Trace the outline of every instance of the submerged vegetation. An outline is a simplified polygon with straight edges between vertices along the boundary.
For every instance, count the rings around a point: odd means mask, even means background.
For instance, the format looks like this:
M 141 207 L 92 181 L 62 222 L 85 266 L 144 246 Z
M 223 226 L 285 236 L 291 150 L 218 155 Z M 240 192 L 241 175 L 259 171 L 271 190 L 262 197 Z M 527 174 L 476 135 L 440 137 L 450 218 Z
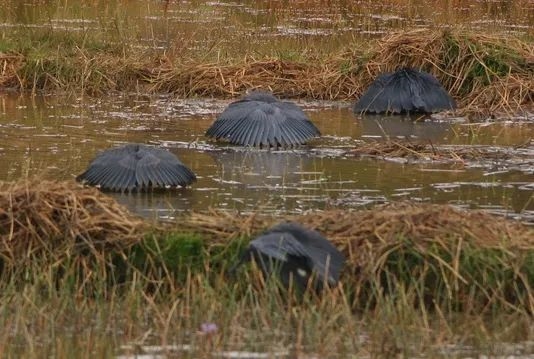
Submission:
M 413 353 L 439 353 L 436 347 L 462 335 L 466 343 L 478 347 L 494 336 L 484 317 L 491 314 L 514 319 L 500 338 L 515 341 L 530 338 L 523 330 L 525 323 L 521 318 L 532 314 L 534 274 L 533 230 L 518 223 L 481 212 L 469 212 L 446 206 L 400 203 L 354 212 L 333 210 L 302 215 L 290 218 L 325 234 L 345 255 L 348 263 L 338 285 L 319 298 L 311 293 L 300 299 L 277 290 L 275 283 L 263 281 L 257 270 L 242 270 L 234 277 L 228 275 L 227 269 L 251 238 L 279 220 L 259 214 L 249 215 L 221 212 L 187 214 L 174 224 L 154 226 L 134 217 L 108 197 L 94 189 L 83 187 L 73 182 L 39 182 L 34 180 L 2 186 L 0 190 L 1 262 L 2 313 L 17 308 L 17 316 L 3 316 L 0 343 L 13 354 L 30 354 L 35 349 L 34 337 L 46 342 L 40 346 L 68 357 L 79 347 L 99 343 L 91 352 L 106 353 L 118 347 L 102 337 L 106 332 L 121 343 L 133 342 L 128 351 L 139 352 L 147 344 L 174 345 L 161 351 L 186 351 L 192 355 L 234 348 L 272 352 L 324 353 L 324 345 L 335 343 L 338 353 L 371 353 L 386 357 L 392 352 Z M 66 330 L 58 327 L 86 326 L 91 339 L 54 342 L 55 333 Z M 471 325 L 454 328 L 455 318 L 459 313 L 476 319 Z M 202 323 L 213 323 L 221 331 L 202 333 Z M 23 331 L 17 324 L 21 319 L 31 327 Z M 50 312 L 34 314 L 40 306 Z M 339 327 L 349 336 L 337 336 Z M 13 339 L 22 346 L 6 345 Z M 270 346 L 278 340 L 280 348 Z M 401 331 L 410 328 L 409 335 Z
M 396 140 L 365 142 L 347 151 L 345 154 L 347 156 L 379 158 L 384 159 L 395 159 L 402 158 L 407 162 L 416 163 L 426 162 L 441 163 L 466 164 L 473 164 L 490 167 L 496 163 L 507 164 L 511 167 L 518 168 L 523 165 L 526 167 L 531 164 L 531 160 L 532 154 L 528 145 L 520 145 L 513 148 L 508 148 L 488 146 L 465 146 L 443 145 L 434 145 L 430 143 L 416 142 Z

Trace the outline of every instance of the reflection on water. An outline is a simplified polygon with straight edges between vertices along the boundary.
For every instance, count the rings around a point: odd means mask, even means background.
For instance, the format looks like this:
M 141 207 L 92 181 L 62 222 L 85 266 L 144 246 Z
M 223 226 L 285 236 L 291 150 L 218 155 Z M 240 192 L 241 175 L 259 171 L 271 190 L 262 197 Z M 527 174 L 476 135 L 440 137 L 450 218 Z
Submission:
M 163 192 L 128 194 L 109 194 L 136 212 L 149 217 L 169 218 L 189 209 L 204 210 L 209 207 L 281 214 L 336 207 L 355 208 L 382 202 L 403 199 L 453 204 L 472 208 L 483 207 L 494 212 L 512 215 L 523 210 L 534 211 L 534 203 L 530 198 L 533 186 L 532 167 L 515 166 L 516 170 L 481 168 L 468 169 L 462 166 L 439 164 L 406 164 L 389 161 L 348 158 L 342 156 L 345 150 L 364 140 L 379 140 L 385 133 L 389 137 L 406 137 L 441 144 L 476 144 L 507 145 L 524 143 L 534 137 L 533 124 L 480 126 L 476 128 L 461 122 L 449 123 L 445 120 L 420 119 L 416 122 L 404 118 L 360 117 L 353 114 L 348 103 L 299 102 L 325 136 L 311 142 L 308 147 L 285 151 L 249 150 L 208 141 L 203 137 L 204 132 L 229 101 L 176 100 L 161 97 L 121 96 L 111 99 L 73 99 L 50 96 L 34 97 L 5 94 L 0 97 L 0 180 L 16 180 L 24 176 L 40 174 L 48 178 L 72 179 L 81 172 L 99 151 L 123 142 L 141 142 L 165 147 L 175 154 L 198 175 L 198 181 L 189 188 Z
M 237 150 L 239 151 L 217 152 L 213 153 L 214 158 L 221 168 L 221 176 L 220 181 L 245 185 L 249 188 L 254 187 L 276 188 L 287 183 L 295 183 L 301 180 L 303 168 L 308 168 L 312 160 L 307 156 L 294 153 L 281 151 L 249 150 Z
M 414 140 L 428 140 L 434 142 L 442 142 L 450 130 L 451 126 L 448 121 L 432 120 L 433 119 L 422 120 L 418 117 L 411 116 L 395 116 L 373 115 L 365 115 L 360 118 L 362 129 L 362 137 L 367 138 L 403 139 Z

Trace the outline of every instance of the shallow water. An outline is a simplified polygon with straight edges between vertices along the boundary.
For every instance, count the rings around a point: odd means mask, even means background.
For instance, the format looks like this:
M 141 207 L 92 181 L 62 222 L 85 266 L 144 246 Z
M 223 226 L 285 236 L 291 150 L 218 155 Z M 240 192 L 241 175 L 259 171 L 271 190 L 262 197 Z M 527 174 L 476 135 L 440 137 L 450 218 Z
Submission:
M 209 141 L 202 135 L 229 101 L 209 100 L 182 100 L 163 97 L 154 98 L 120 95 L 105 99 L 82 99 L 51 96 L 28 96 L 4 93 L 0 98 L 0 180 L 16 180 L 25 176 L 39 175 L 55 179 L 72 179 L 84 170 L 89 162 L 99 151 L 124 142 L 142 142 L 164 147 L 176 154 L 198 175 L 198 182 L 186 189 L 144 194 L 109 194 L 133 210 L 148 217 L 171 218 L 186 210 L 204 210 L 210 207 L 248 212 L 258 211 L 280 215 L 336 207 L 352 209 L 402 199 L 439 203 L 449 203 L 464 207 L 481 208 L 529 221 L 533 220 L 534 203 L 531 197 L 534 186 L 534 163 L 526 161 L 510 165 L 493 161 L 472 165 L 433 163 L 406 163 L 394 158 L 383 160 L 347 157 L 345 151 L 365 141 L 377 141 L 386 138 L 399 138 L 430 142 L 436 145 L 449 144 L 503 146 L 526 144 L 523 150 L 533 151 L 534 126 L 532 119 L 524 118 L 506 123 L 467 124 L 461 118 L 445 119 L 439 118 L 413 119 L 398 117 L 385 118 L 374 116 L 362 118 L 353 114 L 348 103 L 324 102 L 300 102 L 311 119 L 317 124 L 324 136 L 310 142 L 308 146 L 288 151 L 272 151 L 247 149 Z

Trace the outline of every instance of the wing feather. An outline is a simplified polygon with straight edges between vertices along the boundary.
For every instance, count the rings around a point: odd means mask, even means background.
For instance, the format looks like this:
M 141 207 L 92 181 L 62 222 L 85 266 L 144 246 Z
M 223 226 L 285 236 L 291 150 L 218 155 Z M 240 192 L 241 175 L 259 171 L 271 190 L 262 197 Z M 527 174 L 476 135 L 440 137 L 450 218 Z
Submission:
M 409 68 L 404 68 L 394 72 L 381 74 L 377 78 L 368 88 L 356 103 L 353 108 L 354 112 L 359 113 L 395 113 L 418 112 L 429 113 L 453 109 L 456 107 L 455 101 L 448 93 L 434 76 L 428 73 Z
M 77 181 L 84 181 L 91 185 L 100 185 L 101 188 L 114 191 L 137 190 L 178 185 L 185 186 L 196 180 L 194 173 L 188 168 L 173 154 L 167 150 L 136 144 L 129 144 L 124 146 L 108 150 L 100 154 L 91 162 L 86 171 L 77 177 Z
M 326 280 L 333 285 L 338 281 L 341 269 L 344 262 L 344 258 L 335 247 L 317 232 L 313 231 L 299 229 L 302 233 L 295 232 L 295 227 L 290 231 L 286 230 L 282 227 L 276 228 L 276 227 L 250 242 L 250 246 L 261 252 L 261 253 L 279 261 L 288 261 L 288 256 L 298 257 L 302 258 L 314 272 L 318 275 L 320 280 Z M 303 241 L 301 236 L 306 236 L 307 240 Z
M 296 104 L 289 102 L 281 102 L 271 94 L 259 92 L 248 95 L 241 100 L 231 103 L 216 120 L 206 132 L 207 136 L 218 139 L 222 138 L 227 140 L 231 143 L 239 145 L 260 147 L 267 146 L 277 147 L 295 146 L 305 143 L 309 139 L 320 135 L 319 131 Z

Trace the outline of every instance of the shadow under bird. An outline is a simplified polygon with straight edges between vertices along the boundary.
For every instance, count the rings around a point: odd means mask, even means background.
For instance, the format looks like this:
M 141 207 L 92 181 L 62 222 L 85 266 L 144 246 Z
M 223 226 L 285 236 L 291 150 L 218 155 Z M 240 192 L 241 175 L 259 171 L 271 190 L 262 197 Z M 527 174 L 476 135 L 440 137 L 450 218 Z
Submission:
M 100 186 L 102 190 L 119 191 L 139 191 L 151 189 L 181 186 L 184 187 L 197 180 L 195 174 L 187 167 L 173 154 L 167 150 L 140 144 L 127 144 L 120 147 L 109 149 L 102 152 L 91 162 L 85 172 L 77 176 L 76 180 L 95 186 Z
M 404 68 L 394 72 L 380 74 L 364 93 L 355 105 L 353 109 L 355 113 L 390 113 L 394 114 L 407 113 L 432 113 L 447 110 L 451 110 L 456 108 L 456 104 L 454 100 L 437 79 L 431 74 L 411 68 Z
M 345 259 L 342 253 L 331 243 L 317 231 L 304 228 L 299 223 L 289 222 L 276 225 L 250 242 L 249 246 L 242 255 L 239 262 L 231 269 L 234 270 L 242 264 L 254 260 L 263 273 L 264 277 L 268 277 L 274 274 L 278 276 L 283 286 L 288 288 L 291 282 L 302 292 L 308 287 L 312 288 L 317 292 L 322 290 L 325 283 L 329 286 L 333 286 L 337 284 Z
M 206 132 L 206 136 L 217 139 L 222 139 L 237 145 L 265 148 L 292 147 L 304 144 L 309 139 L 320 136 L 320 132 L 301 109 L 294 103 L 286 101 L 281 101 L 270 93 L 259 91 L 253 91 L 239 100 L 230 104 L 217 118 Z

